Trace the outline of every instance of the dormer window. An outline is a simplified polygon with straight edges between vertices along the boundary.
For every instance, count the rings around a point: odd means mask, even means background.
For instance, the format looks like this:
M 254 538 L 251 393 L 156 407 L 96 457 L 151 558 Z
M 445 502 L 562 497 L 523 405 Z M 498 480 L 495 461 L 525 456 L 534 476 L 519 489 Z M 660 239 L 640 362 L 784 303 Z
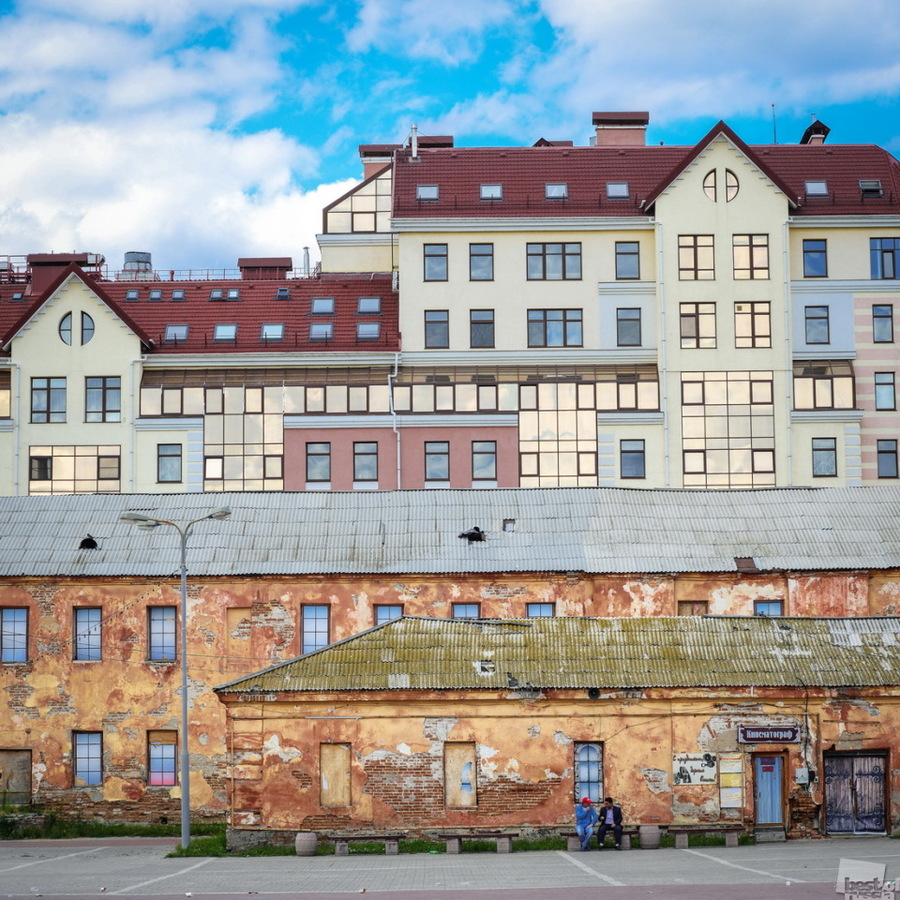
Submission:
M 607 199 L 628 199 L 630 195 L 629 183 L 625 182 L 608 182 L 606 185 L 606 195 Z
M 125 301 L 137 301 L 139 298 L 139 289 L 127 289 L 125 296 Z
M 859 186 L 861 197 L 883 197 L 883 192 L 882 184 L 880 179 L 863 179 L 859 181 Z
M 223 300 L 223 289 L 211 289 L 209 300 Z
M 827 181 L 823 180 L 805 180 L 805 192 L 807 198 L 828 197 L 829 193 Z
M 568 199 L 568 187 L 567 183 L 545 183 L 545 199 L 552 200 L 564 200 Z
M 188 324 L 170 324 L 166 326 L 163 340 L 167 343 L 172 343 L 183 342 L 187 340 L 189 328 Z
M 260 339 L 264 342 L 269 342 L 274 341 L 279 342 L 283 340 L 284 336 L 284 323 L 264 323 L 261 327 Z
M 214 328 L 214 341 L 222 342 L 227 341 L 235 341 L 237 333 L 237 324 L 216 324 Z
M 503 188 L 502 184 L 480 184 L 480 200 L 491 200 L 498 201 L 503 199 Z
M 173 289 L 171 295 L 171 301 L 185 301 L 185 293 L 183 289 Z
M 313 297 L 311 301 L 311 314 L 316 315 L 334 315 L 334 297 Z
M 369 341 L 378 340 L 380 333 L 380 322 L 361 322 L 357 324 L 357 341 Z
M 240 289 L 238 288 L 227 289 L 226 300 L 240 300 Z
M 358 300 L 357 314 L 379 314 L 381 311 L 381 297 L 360 297 Z
M 439 186 L 432 184 L 421 184 L 417 186 L 416 199 L 419 201 L 427 201 L 425 202 L 436 201 L 439 199 Z
M 162 301 L 162 289 L 151 289 L 149 293 L 149 301 Z

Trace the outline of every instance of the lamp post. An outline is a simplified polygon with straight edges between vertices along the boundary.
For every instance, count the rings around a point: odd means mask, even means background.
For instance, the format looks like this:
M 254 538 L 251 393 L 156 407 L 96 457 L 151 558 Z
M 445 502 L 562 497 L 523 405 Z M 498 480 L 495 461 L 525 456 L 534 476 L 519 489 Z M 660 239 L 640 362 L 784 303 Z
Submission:
M 187 542 L 193 526 L 199 522 L 208 519 L 224 520 L 231 515 L 231 508 L 223 506 L 213 509 L 210 513 L 192 520 L 183 525 L 167 520 L 156 518 L 132 511 L 122 512 L 120 520 L 136 524 L 140 528 L 151 530 L 161 525 L 167 525 L 176 529 L 180 538 L 181 614 L 180 631 L 181 679 L 182 700 L 181 707 L 180 773 L 181 789 L 181 847 L 187 849 L 190 843 L 190 762 L 188 744 L 189 710 L 188 682 L 187 603 Z

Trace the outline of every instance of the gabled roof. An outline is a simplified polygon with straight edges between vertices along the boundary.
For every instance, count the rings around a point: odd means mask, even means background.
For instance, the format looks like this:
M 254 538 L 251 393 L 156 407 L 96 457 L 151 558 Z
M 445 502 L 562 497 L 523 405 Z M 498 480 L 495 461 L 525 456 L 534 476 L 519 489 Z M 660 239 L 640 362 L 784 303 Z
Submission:
M 135 334 L 146 348 L 150 349 L 154 343 L 142 326 L 125 310 L 121 309 L 96 279 L 90 277 L 76 263 L 69 263 L 44 291 L 23 308 L 21 303 L 11 309 L 8 303 L 0 305 L 0 348 L 7 352 L 10 344 L 24 327 L 65 282 L 74 277 L 79 280 Z M 14 318 L 10 317 L 9 324 L 4 321 L 7 313 L 19 314 Z
M 728 491 L 589 488 L 222 493 L 0 497 L 0 577 L 129 576 L 167 577 L 172 571 L 175 549 L 173 529 L 159 528 L 146 534 L 118 520 L 127 509 L 172 521 L 190 521 L 223 504 L 233 508 L 231 519 L 198 525 L 191 539 L 191 573 L 198 576 L 373 575 L 523 572 L 577 572 L 633 575 L 688 572 L 738 573 L 737 559 L 752 558 L 759 571 L 885 570 L 900 567 L 900 485 L 866 487 Z M 485 530 L 486 540 L 471 543 L 457 535 L 475 525 Z M 98 539 L 99 549 L 83 551 L 78 546 L 88 531 Z
M 687 152 L 682 160 L 675 165 L 660 181 L 647 198 L 647 206 L 653 205 L 663 191 L 667 189 L 691 164 L 699 156 L 719 137 L 724 137 L 734 145 L 749 161 L 763 172 L 784 195 L 792 208 L 797 205 L 791 189 L 772 168 L 767 162 L 760 158 L 752 148 L 740 139 L 736 133 L 721 119 L 704 137 L 701 141 Z
M 217 358 L 238 353 L 285 355 L 351 352 L 363 355 L 394 352 L 399 349 L 398 300 L 389 274 L 352 274 L 296 279 L 255 277 L 190 280 L 161 280 L 148 274 L 146 280 L 103 280 L 92 278 L 72 264 L 63 270 L 47 291 L 35 299 L 10 300 L 14 288 L 21 293 L 22 285 L 0 285 L 0 349 L 8 348 L 10 340 L 65 279 L 74 273 L 139 337 L 151 354 L 209 354 Z M 333 312 L 323 315 L 312 315 L 313 297 L 333 298 Z M 357 339 L 358 323 L 378 323 L 378 336 L 374 339 Z M 362 297 L 380 297 L 379 313 L 362 313 L 357 310 Z M 235 340 L 215 340 L 215 329 L 217 325 L 237 325 Z M 188 325 L 186 340 L 166 340 L 169 325 Z M 283 325 L 282 339 L 264 339 L 262 325 Z M 331 326 L 331 337 L 312 337 L 311 324 L 315 322 Z M 262 262 L 262 269 L 272 268 L 272 259 L 255 259 L 241 259 L 246 268 Z M 235 291 L 238 299 L 226 299 Z
M 566 617 L 519 620 L 455 620 L 409 617 L 392 621 L 316 651 L 215 688 L 220 695 L 248 692 L 345 692 L 397 690 L 483 690 L 507 693 L 594 688 L 601 690 L 691 687 L 855 687 L 900 685 L 900 619 L 895 617 L 861 618 L 700 617 L 575 618 Z
M 725 122 L 718 122 L 696 146 L 645 145 L 571 147 L 543 140 L 530 147 L 421 148 L 416 161 L 412 163 L 408 149 L 399 150 L 394 156 L 393 216 L 405 220 L 449 218 L 483 220 L 520 217 L 648 217 L 659 194 L 717 137 L 725 137 L 785 195 L 787 213 L 797 217 L 900 215 L 900 162 L 882 148 L 872 145 L 793 144 L 747 145 Z M 479 185 L 503 184 L 503 200 L 481 201 Z M 628 183 L 628 199 L 606 198 L 605 185 L 610 182 Z M 829 193 L 824 197 L 806 197 L 807 180 L 826 180 Z M 546 183 L 566 183 L 569 195 L 565 200 L 545 198 Z M 418 184 L 438 185 L 438 200 L 419 201 L 415 192 Z M 861 181 L 881 181 L 882 196 L 866 195 L 859 187 Z

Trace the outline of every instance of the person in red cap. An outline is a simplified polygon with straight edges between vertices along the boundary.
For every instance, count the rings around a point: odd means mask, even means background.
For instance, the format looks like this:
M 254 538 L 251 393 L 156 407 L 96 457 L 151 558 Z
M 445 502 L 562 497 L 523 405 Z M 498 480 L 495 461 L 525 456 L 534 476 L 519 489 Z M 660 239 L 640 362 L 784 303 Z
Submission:
M 591 799 L 587 796 L 582 799 L 581 804 L 575 806 L 576 831 L 581 841 L 581 850 L 586 851 L 590 849 L 590 840 L 593 834 L 593 830 L 598 821 L 598 815 L 592 804 Z

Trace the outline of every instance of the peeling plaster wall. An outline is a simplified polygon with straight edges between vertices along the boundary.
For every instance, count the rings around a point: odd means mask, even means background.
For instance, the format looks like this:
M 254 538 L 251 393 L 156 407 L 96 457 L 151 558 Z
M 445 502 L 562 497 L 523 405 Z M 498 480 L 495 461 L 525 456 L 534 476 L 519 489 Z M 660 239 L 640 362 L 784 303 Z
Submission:
M 223 695 L 234 735 L 261 732 L 263 747 L 277 734 L 277 753 L 264 751 L 252 777 L 236 778 L 233 823 L 278 830 L 401 829 L 419 831 L 469 827 L 570 827 L 574 800 L 574 742 L 603 742 L 604 792 L 616 797 L 629 824 L 663 824 L 729 820 L 753 828 L 753 753 L 785 752 L 785 808 L 790 836 L 819 834 L 824 785 L 816 780 L 809 789 L 793 782 L 794 771 L 804 765 L 821 772 L 822 751 L 837 748 L 898 752 L 896 735 L 900 726 L 900 689 L 878 697 L 750 689 L 741 692 L 655 690 L 640 696 L 609 695 L 597 702 L 571 692 L 550 692 L 538 699 L 516 699 L 507 694 L 386 694 L 279 698 L 268 703 L 242 702 L 239 696 Z M 741 808 L 720 808 L 719 783 L 691 785 L 673 783 L 673 754 L 739 753 L 743 760 L 744 795 Z M 443 743 L 471 742 L 477 750 L 477 805 L 460 810 L 445 805 Z M 352 749 L 350 805 L 342 809 L 320 806 L 318 759 L 320 743 L 348 743 Z M 800 726 L 803 740 L 794 744 L 741 744 L 738 738 L 739 725 Z M 891 774 L 890 826 L 900 828 L 900 771 Z
M 557 615 L 622 616 L 674 614 L 680 598 L 707 599 L 715 613 L 749 614 L 754 598 L 785 598 L 787 613 L 810 615 L 882 614 L 891 611 L 900 594 L 900 571 L 873 573 L 824 573 L 787 579 L 781 576 L 592 576 L 581 573 L 538 573 L 497 576 L 353 578 L 190 579 L 189 606 L 192 802 L 196 816 L 221 817 L 228 811 L 228 759 L 224 710 L 210 688 L 299 655 L 301 607 L 305 604 L 328 604 L 332 642 L 373 626 L 375 604 L 402 604 L 407 615 L 450 616 L 453 602 L 478 602 L 484 617 L 524 617 L 527 602 L 555 603 Z M 32 750 L 32 791 L 35 800 L 83 815 L 143 821 L 177 820 L 180 788 L 147 785 L 147 731 L 180 731 L 180 663 L 147 661 L 147 608 L 180 605 L 179 582 L 111 578 L 49 581 L 20 579 L 0 583 L 0 606 L 28 608 L 28 662 L 0 665 L 0 751 Z M 526 763 L 499 763 L 505 734 L 461 738 L 498 751 L 493 758 L 481 757 L 485 772 L 508 772 L 508 786 L 491 801 L 497 809 L 507 800 L 519 809 L 523 801 L 564 814 L 555 798 L 568 765 L 552 771 L 538 788 Z M 670 745 L 666 724 L 659 733 L 644 724 L 648 738 L 622 756 L 613 744 L 605 750 L 623 796 L 647 794 L 652 770 L 669 771 L 671 759 L 657 748 Z M 73 785 L 72 731 L 103 733 L 104 784 L 94 788 Z M 103 661 L 73 661 L 73 607 L 100 607 L 103 621 Z M 572 749 L 565 741 L 600 739 L 576 736 L 557 723 L 528 719 L 521 737 L 522 745 Z M 397 736 L 408 750 L 396 753 L 396 767 L 419 772 L 422 734 Z M 311 791 L 307 770 L 290 760 L 292 785 Z M 668 805 L 655 805 L 648 796 L 647 817 L 663 821 L 672 814 Z M 239 764 L 260 765 L 264 754 L 262 739 Z M 389 759 L 379 763 L 383 784 L 399 778 Z M 387 747 L 374 734 L 361 759 Z M 366 794 L 373 805 L 386 804 L 387 788 Z M 578 732 L 597 734 L 579 718 Z

